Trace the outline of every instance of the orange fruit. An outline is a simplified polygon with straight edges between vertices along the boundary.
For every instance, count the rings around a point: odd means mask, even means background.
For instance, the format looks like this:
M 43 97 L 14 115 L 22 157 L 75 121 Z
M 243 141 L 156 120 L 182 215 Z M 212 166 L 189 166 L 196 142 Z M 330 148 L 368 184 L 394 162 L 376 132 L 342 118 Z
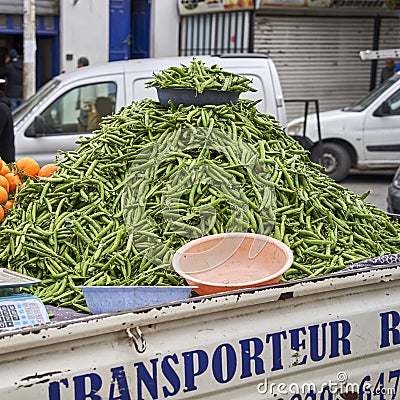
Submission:
M 0 175 L 0 187 L 3 187 L 7 192 L 8 194 L 9 190 L 9 183 L 8 181 L 4 176 Z
M 1 159 L 1 164 L 0 175 L 5 176 L 6 174 L 11 172 L 9 168 L 6 163 L 2 160 Z
M 11 210 L 12 206 L 13 206 L 14 200 L 9 200 L 5 203 L 4 207 L 4 211 L 7 212 L 10 210 Z
M 17 159 L 16 166 L 18 172 L 22 172 L 27 176 L 35 176 L 39 173 L 40 168 L 39 164 L 33 159 L 29 157 L 25 157 L 18 160 Z
M 4 189 L 5 188 L 0 186 L 0 204 L 5 204 L 8 200 L 8 192 Z
M 51 176 L 58 168 L 58 166 L 54 164 L 47 164 L 40 168 L 40 169 L 37 175 L 40 177 L 51 177 Z
M 11 173 L 7 173 L 5 176 L 9 183 L 9 193 L 15 193 L 17 185 L 22 183 L 20 178 L 19 175 L 18 175 Z
M 4 211 L 3 207 L 0 206 L 0 222 L 3 221 L 4 217 Z

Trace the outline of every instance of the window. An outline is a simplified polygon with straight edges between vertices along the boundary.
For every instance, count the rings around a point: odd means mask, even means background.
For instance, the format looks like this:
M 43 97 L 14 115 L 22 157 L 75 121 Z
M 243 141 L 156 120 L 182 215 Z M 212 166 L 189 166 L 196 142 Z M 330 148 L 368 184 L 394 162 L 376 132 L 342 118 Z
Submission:
M 21 121 L 39 104 L 44 101 L 44 100 L 52 91 L 56 89 L 56 88 L 61 82 L 57 79 L 53 79 L 48 82 L 43 86 L 32 96 L 21 104 L 18 108 L 13 111 L 14 124 L 18 124 Z
M 397 91 L 396 93 L 389 98 L 387 102 L 390 114 L 391 115 L 400 115 L 400 91 Z
M 155 77 L 151 77 L 151 76 L 147 78 L 143 78 L 135 79 L 133 83 L 133 97 L 134 101 L 135 101 L 146 98 L 152 99 L 158 101 L 157 93 L 155 87 L 146 88 L 145 84 L 154 78 Z
M 102 117 L 110 114 L 115 111 L 116 91 L 116 84 L 112 82 L 104 82 L 77 87 L 65 93 L 49 106 L 41 115 L 44 127 L 44 134 L 64 134 L 93 131 L 99 128 L 99 123 Z
M 393 85 L 400 79 L 400 75 L 396 74 L 385 81 L 379 86 L 369 93 L 368 95 L 358 102 L 349 106 L 344 108 L 343 111 L 351 111 L 360 112 L 364 110 L 371 104 L 387 90 Z
M 231 12 L 210 13 L 185 16 L 181 17 L 180 30 L 180 54 L 185 56 L 228 53 L 244 53 L 251 52 L 251 28 L 253 24 L 251 11 L 229 11 Z

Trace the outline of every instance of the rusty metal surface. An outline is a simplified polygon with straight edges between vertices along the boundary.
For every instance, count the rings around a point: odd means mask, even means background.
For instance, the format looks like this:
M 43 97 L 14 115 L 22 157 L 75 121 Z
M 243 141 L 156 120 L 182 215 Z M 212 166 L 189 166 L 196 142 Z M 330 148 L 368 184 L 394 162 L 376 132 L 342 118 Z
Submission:
M 54 322 L 69 321 L 77 319 L 88 316 L 88 314 L 83 313 L 79 313 L 72 309 L 68 308 L 61 307 L 57 307 L 50 305 L 46 305 L 45 307 L 47 311 L 50 316 L 50 320 L 52 323 Z

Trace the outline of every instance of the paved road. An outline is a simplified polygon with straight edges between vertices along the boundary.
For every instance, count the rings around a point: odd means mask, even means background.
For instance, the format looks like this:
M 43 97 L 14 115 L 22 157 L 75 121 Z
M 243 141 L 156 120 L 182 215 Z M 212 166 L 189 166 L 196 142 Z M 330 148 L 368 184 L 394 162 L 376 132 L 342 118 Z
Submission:
M 352 172 L 346 180 L 340 183 L 343 186 L 351 190 L 358 195 L 360 195 L 370 190 L 373 192 L 368 196 L 366 200 L 384 210 L 386 210 L 386 198 L 388 186 L 392 180 L 395 170 L 391 170 L 389 171 L 367 172 L 352 171 Z

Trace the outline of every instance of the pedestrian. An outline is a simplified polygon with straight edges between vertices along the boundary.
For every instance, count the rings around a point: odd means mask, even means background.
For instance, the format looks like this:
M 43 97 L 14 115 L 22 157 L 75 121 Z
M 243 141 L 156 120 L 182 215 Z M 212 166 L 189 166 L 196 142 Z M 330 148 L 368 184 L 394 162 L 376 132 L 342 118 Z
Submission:
M 84 66 L 89 66 L 89 61 L 87 57 L 80 57 L 78 60 L 77 64 L 77 68 L 86 67 Z
M 10 100 L 4 96 L 4 92 L 0 90 L 0 155 L 1 159 L 8 163 L 15 161 L 15 153 L 14 136 L 13 119 L 10 106 Z M 5 83 L 5 79 L 0 79 L 0 85 Z
M 381 73 L 381 83 L 388 79 L 389 78 L 393 75 L 395 71 L 394 72 L 395 63 L 393 59 L 391 58 L 386 58 L 385 63 L 385 67 L 382 68 Z
M 23 101 L 23 63 L 15 49 L 11 49 L 8 54 L 10 60 L 5 64 L 3 73 L 0 78 L 6 79 L 7 87 L 7 96 L 11 102 L 11 110 L 13 110 L 19 106 Z

